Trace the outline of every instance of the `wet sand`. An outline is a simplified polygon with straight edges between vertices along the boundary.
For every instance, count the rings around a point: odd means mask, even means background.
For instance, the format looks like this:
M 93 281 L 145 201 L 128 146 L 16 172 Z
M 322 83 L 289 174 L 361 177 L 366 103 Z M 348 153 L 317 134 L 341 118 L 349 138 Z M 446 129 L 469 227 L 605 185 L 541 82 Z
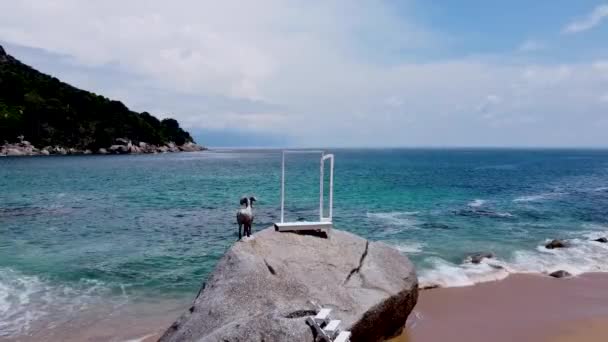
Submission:
M 596 320 L 592 320 L 580 322 L 576 322 L 567 325 L 560 330 L 564 331 L 559 335 L 553 336 L 546 341 L 550 342 L 576 342 L 580 341 L 589 342 L 603 342 L 607 341 L 608 337 L 607 338 L 608 319 Z
M 111 310 L 106 307 L 94 307 L 81 313 L 77 319 L 57 324 L 53 322 L 43 322 L 27 335 L 4 339 L 0 336 L 1 341 L 37 342 L 42 341 L 83 342 L 148 342 L 157 341 L 162 334 L 186 309 L 191 301 L 187 300 L 164 300 L 159 302 L 133 303 L 121 308 Z
M 425 290 L 421 292 L 418 303 L 403 335 L 394 341 L 402 342 L 449 341 L 485 342 L 518 341 L 554 341 L 558 342 L 577 341 L 608 341 L 608 274 L 586 274 L 578 277 L 567 279 L 556 279 L 539 275 L 513 275 L 501 281 L 479 284 L 469 287 Z

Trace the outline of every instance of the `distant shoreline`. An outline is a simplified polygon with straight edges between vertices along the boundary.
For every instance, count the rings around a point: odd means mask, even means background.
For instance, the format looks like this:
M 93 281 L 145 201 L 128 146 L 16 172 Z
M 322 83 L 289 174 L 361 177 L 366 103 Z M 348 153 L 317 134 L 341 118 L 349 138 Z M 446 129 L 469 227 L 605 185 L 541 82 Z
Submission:
M 0 146 L 0 157 L 5 156 L 38 156 L 61 155 L 110 155 L 133 154 L 151 154 L 175 152 L 194 152 L 207 150 L 208 149 L 192 142 L 187 142 L 182 145 L 177 145 L 172 142 L 162 145 L 155 145 L 142 142 L 135 144 L 126 139 L 117 139 L 117 143 L 107 148 L 100 148 L 96 150 L 75 148 L 74 147 L 52 146 L 47 146 L 39 149 L 27 141 L 12 144 L 6 143 Z

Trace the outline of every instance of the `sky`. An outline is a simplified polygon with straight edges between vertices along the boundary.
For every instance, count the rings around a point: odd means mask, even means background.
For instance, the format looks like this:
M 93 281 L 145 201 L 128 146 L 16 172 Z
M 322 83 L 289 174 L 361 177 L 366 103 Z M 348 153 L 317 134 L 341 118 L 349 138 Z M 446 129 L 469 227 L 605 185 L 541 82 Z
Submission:
M 116 0 L 94 1 L 68 0 L 0 1 L 0 42 L 8 53 L 41 70 L 74 85 L 121 101 L 135 111 L 148 111 L 160 117 L 174 117 L 195 136 L 199 143 L 210 146 L 387 147 L 608 147 L 608 2 L 580 0 L 494 1 L 471 0 L 419 1 L 296 1 Z

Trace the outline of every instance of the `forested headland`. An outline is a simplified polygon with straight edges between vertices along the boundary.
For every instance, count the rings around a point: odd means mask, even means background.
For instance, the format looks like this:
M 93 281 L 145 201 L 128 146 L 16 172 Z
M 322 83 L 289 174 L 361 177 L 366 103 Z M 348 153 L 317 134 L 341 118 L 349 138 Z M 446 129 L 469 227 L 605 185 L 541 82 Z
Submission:
M 11 56 L 0 46 L 0 144 L 4 143 L 5 155 L 10 147 L 16 147 L 25 140 L 30 145 L 41 151 L 46 148 L 51 154 L 55 153 L 66 154 L 72 151 L 86 151 L 90 153 L 139 153 L 164 152 L 178 150 L 199 150 L 189 133 L 182 129 L 175 119 L 168 118 L 161 120 L 146 112 L 138 113 L 129 109 L 121 102 L 77 88 L 36 70 Z

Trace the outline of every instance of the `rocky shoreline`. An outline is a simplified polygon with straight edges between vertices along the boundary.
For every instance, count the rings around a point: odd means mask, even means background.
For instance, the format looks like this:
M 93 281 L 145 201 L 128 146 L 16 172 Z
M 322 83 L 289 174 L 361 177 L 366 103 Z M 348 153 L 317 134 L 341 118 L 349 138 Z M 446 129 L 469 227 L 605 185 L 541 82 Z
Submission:
M 121 138 L 116 140 L 116 144 L 110 146 L 106 148 L 100 148 L 95 151 L 88 149 L 80 149 L 72 147 L 56 146 L 48 146 L 41 148 L 37 148 L 29 142 L 24 140 L 18 143 L 10 143 L 6 142 L 0 146 L 0 157 L 5 156 L 37 156 L 60 155 L 89 155 L 93 154 L 100 155 L 125 154 L 148 154 L 178 152 L 194 152 L 207 150 L 206 148 L 191 142 L 188 142 L 182 145 L 177 145 L 172 142 L 165 145 L 157 145 L 149 144 L 144 142 L 134 143 L 130 140 Z

